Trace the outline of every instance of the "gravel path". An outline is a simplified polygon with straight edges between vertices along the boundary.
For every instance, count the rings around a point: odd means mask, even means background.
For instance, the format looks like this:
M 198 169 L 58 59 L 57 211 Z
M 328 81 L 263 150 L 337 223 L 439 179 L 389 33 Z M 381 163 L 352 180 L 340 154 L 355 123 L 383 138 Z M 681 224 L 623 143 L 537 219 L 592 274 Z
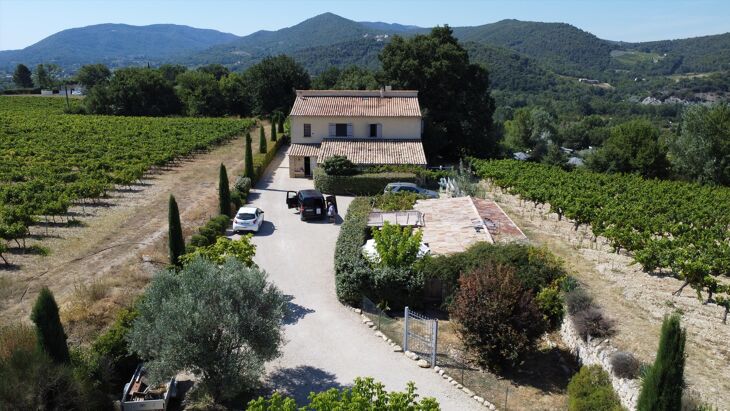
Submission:
M 435 396 L 444 410 L 485 409 L 462 392 L 448 384 L 431 369 L 422 369 L 400 353 L 393 353 L 389 346 L 361 323 L 359 316 L 338 302 L 335 293 L 333 266 L 334 247 L 340 226 L 321 222 L 302 222 L 294 210 L 287 209 L 285 203 L 286 191 L 312 188 L 312 180 L 288 178 L 288 162 L 282 150 L 250 195 L 250 202 L 264 210 L 266 223 L 254 238 L 257 249 L 255 260 L 284 293 L 290 296 L 292 313 L 285 326 L 286 340 L 281 357 L 267 366 L 267 383 L 274 389 L 291 394 L 300 402 L 306 399 L 309 392 L 350 385 L 356 377 L 370 376 L 384 383 L 388 390 L 403 390 L 409 380 L 415 382 L 419 396 Z M 338 197 L 339 210 L 344 214 L 352 198 Z

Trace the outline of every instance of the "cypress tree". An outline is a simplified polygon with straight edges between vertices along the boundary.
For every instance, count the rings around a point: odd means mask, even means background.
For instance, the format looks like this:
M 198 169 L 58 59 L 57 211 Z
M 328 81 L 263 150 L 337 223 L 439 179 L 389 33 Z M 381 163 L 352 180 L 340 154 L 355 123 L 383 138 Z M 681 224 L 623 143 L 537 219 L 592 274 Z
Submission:
M 676 313 L 665 318 L 663 322 L 657 355 L 654 363 L 648 372 L 644 379 L 636 408 L 641 411 L 681 411 L 681 402 L 684 383 L 683 374 L 685 359 L 685 350 L 686 330 L 680 328 L 680 317 Z
M 284 129 L 285 117 L 283 114 L 278 117 L 278 133 L 284 133 Z
M 251 140 L 251 136 L 247 133 L 246 137 L 245 158 L 245 169 L 244 176 L 250 178 L 253 183 L 254 177 L 254 173 L 253 158 Z
M 259 145 L 259 149 L 260 153 L 265 154 L 267 151 L 267 143 L 265 135 L 264 128 L 262 127 L 260 128 Z
M 57 363 L 66 363 L 70 362 L 70 357 L 67 342 L 67 338 L 60 320 L 58 307 L 53 295 L 47 287 L 41 289 L 32 310 L 31 317 L 36 326 L 37 343 L 40 350 L 48 354 L 53 361 Z
M 272 120 L 271 127 L 271 141 L 274 141 L 274 143 L 277 139 L 276 124 L 275 120 Z
M 176 201 L 173 195 L 170 195 L 169 201 L 168 220 L 168 224 L 169 230 L 168 234 L 169 248 L 170 263 L 176 266 L 180 266 L 179 257 L 184 254 L 185 246 L 181 225 L 178 206 Z
M 225 166 L 221 163 L 219 174 L 219 214 L 223 215 L 230 216 L 230 211 L 231 199 L 229 183 Z

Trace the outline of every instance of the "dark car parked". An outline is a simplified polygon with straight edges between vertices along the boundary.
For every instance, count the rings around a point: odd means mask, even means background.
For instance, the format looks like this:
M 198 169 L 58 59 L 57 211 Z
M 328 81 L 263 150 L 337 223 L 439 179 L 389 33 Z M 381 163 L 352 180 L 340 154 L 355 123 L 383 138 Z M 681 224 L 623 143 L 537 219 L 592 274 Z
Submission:
M 287 192 L 286 203 L 289 208 L 295 208 L 299 209 L 301 221 L 311 218 L 321 219 L 327 217 L 327 201 L 335 203 L 334 197 L 328 197 L 326 202 L 324 195 L 317 190 L 309 189 L 307 190 L 302 190 L 298 192 L 290 191 Z

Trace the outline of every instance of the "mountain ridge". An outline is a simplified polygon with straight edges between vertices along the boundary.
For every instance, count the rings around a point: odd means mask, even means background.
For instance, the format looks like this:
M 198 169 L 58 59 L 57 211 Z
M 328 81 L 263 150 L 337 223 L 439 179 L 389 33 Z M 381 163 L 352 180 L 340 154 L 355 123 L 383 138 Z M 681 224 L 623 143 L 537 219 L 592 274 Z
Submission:
M 269 55 L 286 54 L 306 59 L 305 66 L 314 73 L 327 64 L 341 65 L 350 62 L 372 68 L 378 65 L 376 52 L 395 35 L 406 36 L 428 33 L 429 28 L 382 22 L 358 22 L 330 13 L 324 13 L 304 20 L 298 24 L 277 30 L 262 30 L 242 37 L 213 30 L 166 24 L 143 26 L 104 24 L 64 30 L 21 50 L 0 51 L 0 69 L 12 70 L 17 62 L 32 66 L 41 62 L 58 64 L 72 70 L 83 64 L 101 62 L 114 67 L 145 64 L 179 63 L 191 66 L 214 63 L 224 64 L 235 69 L 243 69 Z M 615 71 L 626 71 L 642 75 L 683 73 L 693 71 L 705 72 L 730 69 L 730 33 L 691 38 L 635 43 L 606 40 L 566 23 L 546 23 L 507 19 L 477 26 L 453 26 L 454 35 L 462 42 L 492 47 L 480 54 L 491 58 L 528 59 L 531 63 L 556 73 L 575 77 L 606 76 Z M 512 51 L 515 55 L 493 48 Z

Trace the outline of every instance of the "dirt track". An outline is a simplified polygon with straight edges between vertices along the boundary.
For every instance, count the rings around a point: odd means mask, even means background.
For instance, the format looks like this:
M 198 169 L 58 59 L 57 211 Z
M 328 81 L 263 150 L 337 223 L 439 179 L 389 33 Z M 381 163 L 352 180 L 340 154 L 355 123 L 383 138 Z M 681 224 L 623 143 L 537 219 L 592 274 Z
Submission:
M 583 283 L 608 315 L 616 320 L 618 332 L 611 340 L 615 347 L 632 352 L 645 362 L 652 362 L 656 353 L 663 316 L 678 310 L 682 315 L 682 323 L 687 329 L 687 356 L 685 376 L 689 393 L 723 410 L 727 409 L 730 401 L 730 324 L 721 324 L 723 309 L 715 304 L 704 304 L 688 286 L 679 297 L 671 294 L 683 284 L 675 278 L 654 276 L 642 272 L 639 266 L 632 263 L 631 257 L 624 254 L 617 255 L 600 239 L 595 243 L 590 240 L 592 236 L 585 226 L 574 232 L 572 221 L 558 221 L 557 215 L 549 212 L 549 206 L 534 207 L 532 203 L 522 202 L 518 197 L 504 193 L 498 187 L 490 187 L 488 197 L 497 201 L 522 229 L 533 243 L 545 246 L 564 260 L 571 273 Z
M 45 227 L 33 227 L 32 232 L 44 235 L 37 243 L 51 250 L 48 256 L 26 255 L 10 255 L 12 262 L 17 265 L 13 270 L 0 270 L 0 323 L 28 319 L 31 306 L 39 289 L 46 285 L 53 291 L 60 306 L 67 331 L 72 340 L 80 342 L 86 341 L 111 320 L 118 308 L 129 304 L 142 290 L 153 273 L 167 263 L 167 215 L 169 194 L 174 194 L 178 203 L 185 235 L 189 236 L 210 217 L 217 214 L 217 188 L 219 164 L 224 163 L 232 180 L 243 169 L 244 139 L 240 137 L 206 152 L 172 166 L 169 170 L 147 176 L 141 185 L 133 186 L 131 190 L 114 191 L 98 207 L 76 207 L 70 212 L 79 214 L 82 226 L 49 228 L 47 236 Z

